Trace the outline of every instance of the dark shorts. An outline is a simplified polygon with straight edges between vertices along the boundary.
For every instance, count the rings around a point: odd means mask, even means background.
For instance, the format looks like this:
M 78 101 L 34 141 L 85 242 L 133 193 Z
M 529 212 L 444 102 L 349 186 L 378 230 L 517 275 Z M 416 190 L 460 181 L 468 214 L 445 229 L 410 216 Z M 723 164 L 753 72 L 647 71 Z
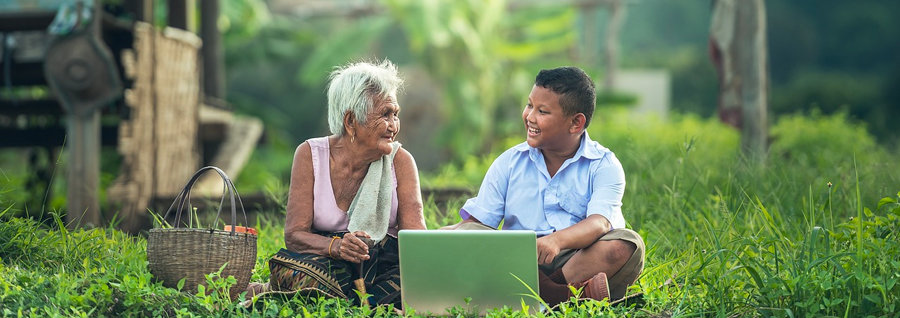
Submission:
M 623 298 L 628 287 L 634 283 L 644 268 L 645 252 L 645 245 L 640 235 L 633 230 L 621 228 L 623 229 L 614 229 L 597 240 L 602 241 L 622 240 L 634 244 L 635 250 L 623 266 L 615 273 L 607 275 L 608 283 L 610 291 L 610 295 L 613 300 Z M 550 264 L 542 264 L 538 266 L 541 271 L 548 275 L 563 267 L 580 249 L 567 249 L 561 251 Z M 475 222 L 461 224 L 458 230 L 481 230 L 494 229 L 485 225 Z

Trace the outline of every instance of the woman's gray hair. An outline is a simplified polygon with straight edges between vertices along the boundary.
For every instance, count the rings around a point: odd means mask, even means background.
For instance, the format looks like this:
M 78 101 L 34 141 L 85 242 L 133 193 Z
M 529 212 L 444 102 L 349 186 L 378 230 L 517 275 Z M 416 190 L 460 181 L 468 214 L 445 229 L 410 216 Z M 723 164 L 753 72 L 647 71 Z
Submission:
M 327 93 L 328 99 L 328 122 L 331 133 L 339 136 L 344 134 L 343 119 L 345 113 L 349 111 L 355 116 L 358 123 L 362 124 L 366 123 L 366 114 L 374 105 L 379 98 L 390 97 L 396 102 L 396 96 L 404 81 L 399 76 L 396 65 L 386 59 L 380 63 L 376 64 L 365 62 L 352 63 L 338 68 L 330 74 L 330 81 Z

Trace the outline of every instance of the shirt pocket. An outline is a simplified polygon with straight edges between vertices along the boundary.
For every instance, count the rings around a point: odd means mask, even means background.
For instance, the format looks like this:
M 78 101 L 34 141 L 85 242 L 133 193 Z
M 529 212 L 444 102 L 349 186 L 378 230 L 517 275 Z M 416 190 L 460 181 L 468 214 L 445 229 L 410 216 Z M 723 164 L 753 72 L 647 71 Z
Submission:
M 561 199 L 559 203 L 561 208 L 570 214 L 583 218 L 586 216 L 586 212 L 587 205 L 589 201 L 589 196 L 580 194 L 575 191 L 559 191 L 557 197 Z

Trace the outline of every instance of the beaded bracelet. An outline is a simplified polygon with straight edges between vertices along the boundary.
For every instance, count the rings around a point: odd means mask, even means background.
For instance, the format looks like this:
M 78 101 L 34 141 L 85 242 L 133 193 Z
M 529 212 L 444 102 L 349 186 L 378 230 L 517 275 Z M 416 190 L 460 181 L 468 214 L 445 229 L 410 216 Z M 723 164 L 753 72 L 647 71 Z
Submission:
M 332 258 L 334 258 L 334 256 L 332 256 L 332 246 L 335 240 L 341 238 L 338 236 L 333 236 L 328 248 L 329 257 Z

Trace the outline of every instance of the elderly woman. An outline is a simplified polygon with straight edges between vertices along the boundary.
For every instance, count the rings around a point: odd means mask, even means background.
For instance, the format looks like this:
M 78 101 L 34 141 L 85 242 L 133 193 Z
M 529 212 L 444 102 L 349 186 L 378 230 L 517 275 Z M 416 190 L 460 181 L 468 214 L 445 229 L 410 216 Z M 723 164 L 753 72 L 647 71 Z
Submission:
M 332 136 L 308 139 L 297 147 L 293 161 L 284 235 L 286 248 L 279 251 L 270 261 L 270 283 L 265 289 L 284 292 L 291 291 L 323 293 L 330 296 L 351 299 L 356 303 L 395 304 L 399 309 L 400 289 L 397 234 L 400 229 L 425 229 L 424 217 L 416 164 L 412 156 L 395 139 L 400 130 L 399 111 L 396 94 L 402 83 L 395 65 L 386 60 L 380 64 L 354 63 L 338 69 L 331 74 L 328 90 L 328 122 Z M 360 292 L 365 292 L 369 297 L 359 299 Z

